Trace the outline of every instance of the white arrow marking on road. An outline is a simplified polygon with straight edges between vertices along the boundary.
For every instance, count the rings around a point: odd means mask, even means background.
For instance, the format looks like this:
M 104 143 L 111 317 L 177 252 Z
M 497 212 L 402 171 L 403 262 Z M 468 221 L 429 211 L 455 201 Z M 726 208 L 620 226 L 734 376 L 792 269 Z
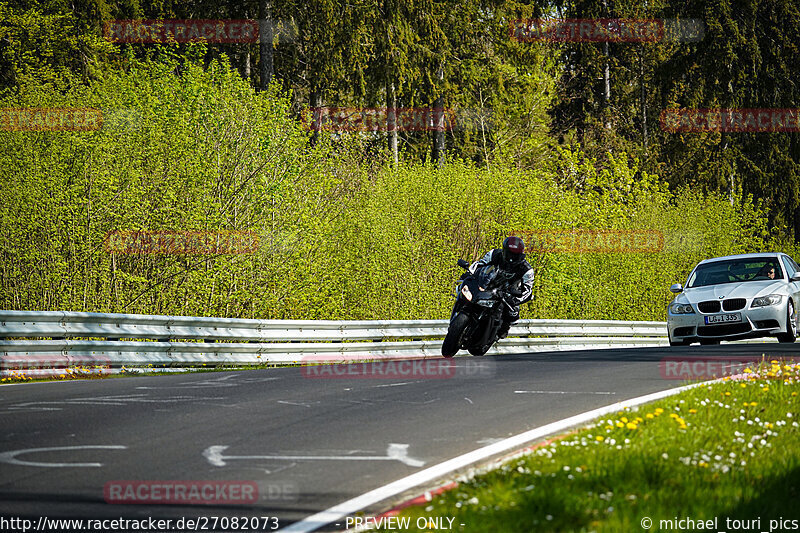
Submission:
M 242 459 L 261 460 L 288 460 L 292 461 L 307 460 L 323 460 L 378 461 L 385 460 L 398 461 L 409 466 L 419 467 L 425 465 L 424 461 L 411 458 L 408 455 L 408 444 L 402 444 L 390 443 L 388 447 L 386 456 L 306 456 L 284 455 L 242 456 L 227 456 L 221 455 L 229 446 L 211 446 L 204 451 L 203 455 L 212 465 L 221 467 L 226 465 L 226 460 L 238 460 Z
M 67 450 L 98 449 L 126 449 L 126 446 L 114 445 L 87 445 L 83 446 L 76 446 L 54 447 L 17 450 L 0 453 L 0 462 L 14 465 L 25 466 L 48 467 L 101 467 L 103 463 L 64 463 L 42 462 L 25 461 L 16 459 L 16 456 L 23 454 Z

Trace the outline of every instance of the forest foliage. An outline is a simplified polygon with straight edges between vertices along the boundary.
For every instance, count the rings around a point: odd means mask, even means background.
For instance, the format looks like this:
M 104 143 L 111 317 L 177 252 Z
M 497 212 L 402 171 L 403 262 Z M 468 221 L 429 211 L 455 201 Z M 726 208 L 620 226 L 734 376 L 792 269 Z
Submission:
M 204 46 L 189 47 L 190 58 L 163 47 L 154 59 L 125 58 L 125 68 L 105 71 L 87 82 L 62 78 L 59 82 L 24 81 L 0 102 L 3 108 L 88 107 L 105 110 L 103 128 L 90 131 L 0 131 L 0 279 L 2 308 L 265 318 L 388 319 L 442 318 L 448 316 L 459 257 L 475 260 L 510 233 L 568 228 L 654 230 L 665 236 L 661 251 L 632 253 L 529 253 L 536 274 L 534 300 L 523 309 L 523 317 L 663 319 L 669 284 L 682 281 L 697 260 L 720 254 L 786 248 L 769 226 L 763 208 L 749 198 L 669 186 L 663 178 L 643 170 L 641 160 L 625 154 L 609 155 L 602 164 L 577 148 L 549 148 L 536 168 L 520 168 L 512 164 L 483 165 L 470 159 L 451 157 L 441 166 L 407 159 L 396 165 L 360 135 L 322 136 L 314 147 L 309 144 L 309 131 L 291 114 L 292 97 L 276 85 L 258 92 L 223 60 L 204 64 Z M 106 245 L 110 233 L 135 231 L 254 232 L 259 246 L 245 253 L 116 253 Z

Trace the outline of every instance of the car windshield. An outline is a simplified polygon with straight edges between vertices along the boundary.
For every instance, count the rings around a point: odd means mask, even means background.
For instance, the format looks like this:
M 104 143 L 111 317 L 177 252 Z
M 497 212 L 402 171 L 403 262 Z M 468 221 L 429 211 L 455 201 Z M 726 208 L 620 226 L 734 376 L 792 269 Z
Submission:
M 764 258 L 748 258 L 713 262 L 698 266 L 691 275 L 687 285 L 688 288 L 747 281 L 760 281 L 784 278 L 777 257 L 766 257 Z

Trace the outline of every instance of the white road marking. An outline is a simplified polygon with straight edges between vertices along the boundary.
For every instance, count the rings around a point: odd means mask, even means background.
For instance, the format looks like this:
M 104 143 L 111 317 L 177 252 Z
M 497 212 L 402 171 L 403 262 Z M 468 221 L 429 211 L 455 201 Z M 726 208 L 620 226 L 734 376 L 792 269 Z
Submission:
M 415 382 L 401 382 L 399 383 L 394 383 L 375 385 L 373 388 L 391 387 L 396 386 L 400 386 L 410 384 Z
M 117 396 L 90 397 L 66 399 L 55 401 L 40 401 L 20 403 L 8 407 L 9 410 L 63 410 L 59 407 L 43 407 L 50 404 L 61 405 L 95 405 L 122 406 L 132 403 L 172 403 L 189 401 L 222 400 L 227 399 L 224 397 L 205 397 L 183 396 L 175 396 L 164 398 L 149 398 L 144 394 L 139 395 Z
M 526 390 L 515 390 L 514 393 L 517 394 L 560 394 L 564 395 L 569 394 L 577 394 L 600 395 L 615 395 L 615 392 L 607 392 L 601 391 L 597 392 L 585 391 L 555 391 L 533 390 L 530 391 Z
M 340 402 L 347 403 L 358 404 L 371 405 L 383 403 L 401 404 L 420 405 L 424 405 L 432 403 L 439 401 L 439 398 L 431 398 L 433 399 L 422 401 L 391 400 L 387 399 L 371 399 L 349 400 L 339 400 Z
M 8 383 L 0 384 L 0 387 L 19 386 L 28 386 L 45 384 L 60 383 L 78 383 L 85 380 L 77 379 L 75 380 L 67 380 L 45 381 L 22 382 Z
M 101 467 L 103 463 L 62 463 L 44 462 L 24 461 L 15 458 L 19 455 L 33 453 L 67 450 L 100 449 L 126 449 L 126 446 L 112 445 L 85 445 L 81 446 L 74 446 L 37 448 L 17 450 L 0 453 L 0 462 L 8 464 L 23 466 L 50 467 Z
M 179 383 L 180 388 L 213 388 L 234 387 L 239 385 L 241 383 L 230 383 L 226 381 L 237 376 L 235 373 L 230 375 L 224 376 L 214 379 L 210 379 L 199 381 L 191 381 Z
M 146 390 L 188 389 L 195 388 L 215 388 L 236 386 L 241 384 L 273 381 L 281 378 L 273 377 L 257 378 L 256 377 L 239 379 L 235 384 L 223 381 L 236 376 L 225 376 L 217 380 L 206 380 L 194 382 L 184 382 L 171 386 L 140 386 L 135 389 Z
M 221 467 L 227 465 L 226 461 L 247 459 L 248 460 L 286 460 L 291 461 L 314 460 L 335 460 L 358 461 L 398 461 L 409 466 L 418 467 L 423 466 L 426 462 L 408 457 L 408 444 L 402 444 L 390 443 L 388 447 L 386 456 L 358 456 L 352 455 L 330 456 L 324 456 L 280 455 L 244 456 L 226 456 L 222 454 L 229 446 L 212 446 L 203 451 L 203 455 L 212 465 Z
M 527 431 L 435 465 L 346 501 L 296 522 L 280 530 L 285 532 L 298 533 L 311 532 L 345 517 L 350 516 L 362 509 L 402 493 L 424 483 L 429 483 L 466 466 L 510 450 L 517 449 L 531 442 L 578 425 L 585 424 L 597 418 L 627 407 L 632 407 L 667 397 L 706 383 L 699 383 L 658 392 L 635 398 L 583 413 Z
M 257 378 L 253 377 L 251 378 L 245 378 L 241 380 L 239 380 L 243 383 L 254 383 L 263 382 L 274 381 L 279 379 L 281 378 L 275 377 L 271 377 Z
M 473 404 L 473 401 L 467 397 L 464 398 L 464 399 L 471 404 Z
M 309 408 L 314 404 L 316 404 L 320 403 L 319 401 L 307 402 L 300 402 L 284 401 L 278 400 L 277 403 L 289 405 L 300 406 L 304 407 Z

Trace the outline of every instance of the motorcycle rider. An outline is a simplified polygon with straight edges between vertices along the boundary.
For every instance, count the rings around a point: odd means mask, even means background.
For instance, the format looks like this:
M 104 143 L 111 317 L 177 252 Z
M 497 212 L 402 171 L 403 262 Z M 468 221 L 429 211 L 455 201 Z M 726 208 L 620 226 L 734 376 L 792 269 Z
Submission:
M 472 264 L 469 269 L 470 273 L 474 274 L 477 268 L 487 265 L 495 265 L 512 276 L 508 283 L 511 288 L 521 289 L 521 295 L 509 298 L 508 302 L 513 305 L 513 310 L 504 305 L 503 320 L 498 333 L 498 340 L 506 337 L 511 325 L 519 319 L 519 305 L 531 300 L 534 276 L 533 269 L 525 259 L 523 239 L 516 236 L 509 236 L 503 242 L 502 248 L 490 250 L 480 259 Z

